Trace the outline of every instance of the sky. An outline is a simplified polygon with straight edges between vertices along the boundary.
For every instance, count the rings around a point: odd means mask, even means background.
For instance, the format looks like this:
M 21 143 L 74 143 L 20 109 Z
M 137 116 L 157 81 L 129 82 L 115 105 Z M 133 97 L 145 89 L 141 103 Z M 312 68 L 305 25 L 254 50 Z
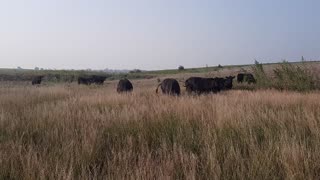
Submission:
M 233 0 L 27 0 L 0 0 L 0 68 L 32 68 L 37 67 L 55 69 L 141 69 L 148 70 L 177 68 L 180 64 L 186 68 L 222 65 L 243 64 L 252 64 L 255 59 L 261 62 L 278 62 L 282 60 L 295 61 L 300 60 L 302 55 L 306 60 L 320 60 L 320 0 L 243 0 L 239 1 Z

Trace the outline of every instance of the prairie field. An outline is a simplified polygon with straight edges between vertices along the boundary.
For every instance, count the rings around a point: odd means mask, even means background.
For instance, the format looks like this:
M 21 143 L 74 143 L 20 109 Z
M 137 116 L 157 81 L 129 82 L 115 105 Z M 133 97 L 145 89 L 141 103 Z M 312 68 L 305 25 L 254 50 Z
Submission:
M 109 82 L 102 86 L 79 86 L 75 84 L 61 84 L 35 87 L 21 83 L 1 83 L 0 91 L 0 179 L 320 179 L 320 91 L 304 93 L 270 90 L 258 90 L 254 91 L 234 90 L 199 96 L 192 96 L 184 93 L 178 98 L 155 93 L 156 80 L 137 80 L 133 82 L 135 88 L 133 94 L 117 94 L 115 90 L 116 82 Z

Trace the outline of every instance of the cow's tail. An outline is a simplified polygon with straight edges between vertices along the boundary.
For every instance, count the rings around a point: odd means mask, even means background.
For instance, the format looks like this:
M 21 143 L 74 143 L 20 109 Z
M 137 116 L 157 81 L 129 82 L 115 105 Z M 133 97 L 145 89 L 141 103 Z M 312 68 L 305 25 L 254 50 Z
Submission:
M 159 83 L 156 89 L 156 94 L 158 94 L 158 90 L 162 83 Z

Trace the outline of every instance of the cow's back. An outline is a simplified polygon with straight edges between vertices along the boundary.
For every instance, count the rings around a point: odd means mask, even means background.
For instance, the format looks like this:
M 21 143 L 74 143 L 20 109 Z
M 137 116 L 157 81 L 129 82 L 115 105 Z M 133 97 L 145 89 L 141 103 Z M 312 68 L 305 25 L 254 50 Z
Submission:
M 122 92 L 128 92 L 133 91 L 133 86 L 131 82 L 127 79 L 121 79 L 118 83 L 117 88 L 117 92 L 121 93 Z
M 169 78 L 164 80 L 163 81 L 161 84 L 161 89 L 164 94 L 180 95 L 181 91 L 180 86 L 177 80 Z

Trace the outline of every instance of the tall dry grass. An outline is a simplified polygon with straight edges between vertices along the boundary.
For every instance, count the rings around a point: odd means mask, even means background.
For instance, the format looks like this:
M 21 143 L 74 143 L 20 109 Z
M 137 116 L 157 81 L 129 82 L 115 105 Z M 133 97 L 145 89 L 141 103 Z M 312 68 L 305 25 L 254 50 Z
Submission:
M 13 86 L 0 87 L 0 179 L 320 179 L 320 92 L 313 92 L 304 94 L 292 92 L 264 91 L 232 91 L 220 93 L 215 95 L 170 97 L 162 95 L 155 95 L 154 89 L 148 87 L 137 89 L 130 95 L 116 95 L 113 84 L 102 87 L 89 87 L 73 85 L 59 85 L 47 87 Z

